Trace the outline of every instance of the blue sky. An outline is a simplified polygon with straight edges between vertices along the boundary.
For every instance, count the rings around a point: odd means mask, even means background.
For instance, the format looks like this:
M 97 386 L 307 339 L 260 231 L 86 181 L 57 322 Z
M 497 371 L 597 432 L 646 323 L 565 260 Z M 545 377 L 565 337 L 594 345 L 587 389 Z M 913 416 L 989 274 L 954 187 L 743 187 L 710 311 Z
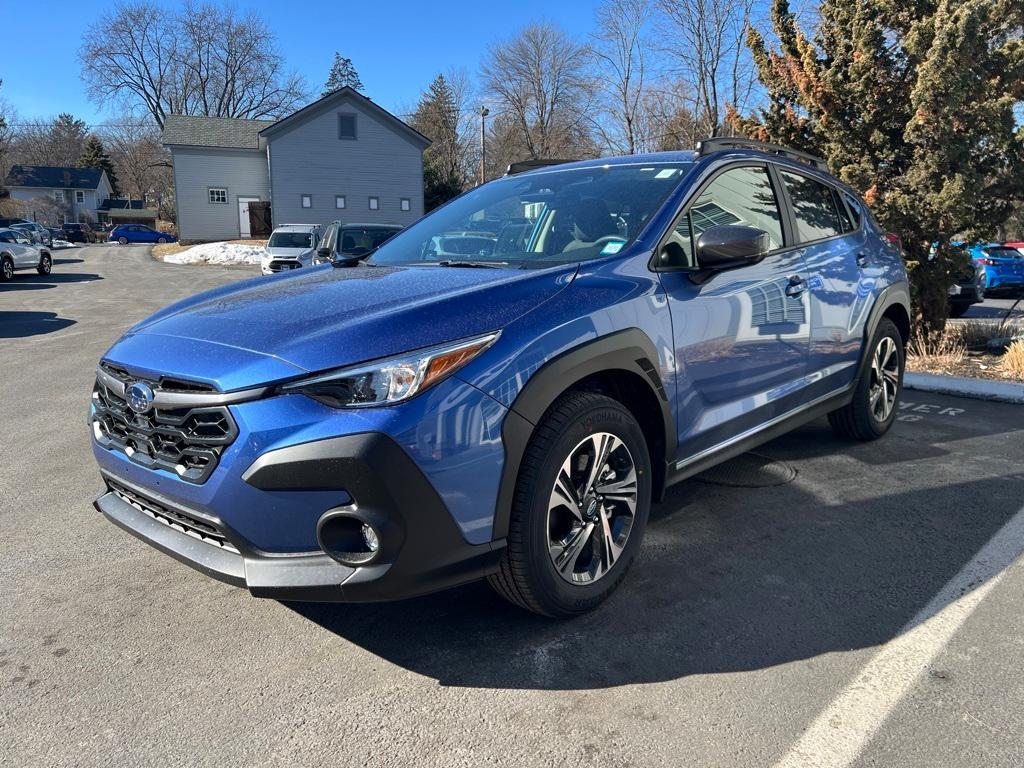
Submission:
M 435 4 L 390 0 L 366 3 L 343 0 L 279 0 L 267 2 L 236 1 L 235 8 L 259 12 L 278 36 L 278 47 L 290 67 L 299 71 L 317 92 L 325 79 L 336 50 L 353 59 L 365 87 L 365 93 L 386 108 L 396 111 L 414 105 L 419 94 L 436 73 L 461 66 L 474 73 L 489 44 L 533 20 L 550 19 L 583 36 L 593 29 L 595 0 L 518 0 L 514 3 L 490 0 L 441 0 Z M 10 102 L 24 121 L 68 111 L 94 125 L 113 114 L 88 101 L 79 74 L 77 51 L 88 20 L 80 0 L 1 0 L 3 7 L 16 4 L 19 29 L 43 31 L 48 44 L 30 56 L 4 56 L 0 66 L 0 96 Z M 89 7 L 102 10 L 114 4 L 105 0 Z

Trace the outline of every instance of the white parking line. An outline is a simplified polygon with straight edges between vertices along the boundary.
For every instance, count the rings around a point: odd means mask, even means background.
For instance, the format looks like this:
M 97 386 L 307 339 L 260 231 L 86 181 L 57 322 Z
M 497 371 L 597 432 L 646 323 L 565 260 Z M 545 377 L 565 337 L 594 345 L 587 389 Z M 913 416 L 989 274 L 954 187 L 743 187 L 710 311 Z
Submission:
M 889 642 L 878 651 L 837 698 L 819 714 L 803 735 L 776 764 L 776 768 L 804 768 L 815 767 L 844 768 L 853 762 L 896 706 L 971 614 L 1003 577 L 1004 572 L 1024 553 L 1024 509 L 1022 509 L 1002 527 L 961 571 Z

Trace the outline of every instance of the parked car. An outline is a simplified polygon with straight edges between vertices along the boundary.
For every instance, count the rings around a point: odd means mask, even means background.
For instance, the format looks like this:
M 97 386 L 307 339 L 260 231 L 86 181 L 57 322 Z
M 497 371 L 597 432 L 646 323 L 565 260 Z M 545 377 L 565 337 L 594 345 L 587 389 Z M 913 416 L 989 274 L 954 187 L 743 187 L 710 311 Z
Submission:
M 51 245 L 54 240 L 63 240 L 64 236 L 63 228 L 58 227 L 47 227 L 48 230 L 51 236 Z
M 594 608 L 619 585 L 642 543 L 651 503 L 666 487 L 821 415 L 844 437 L 873 441 L 886 433 L 896 420 L 910 320 L 909 290 L 903 260 L 859 197 L 810 156 L 740 139 L 703 141 L 698 150 L 585 161 L 508 176 L 475 188 L 414 223 L 356 261 L 336 258 L 332 269 L 298 269 L 273 281 L 237 283 L 180 301 L 137 324 L 100 359 L 91 406 L 92 447 L 107 487 L 95 506 L 119 526 L 204 573 L 275 599 L 362 601 L 412 596 L 486 577 L 499 593 L 522 608 L 557 617 Z M 497 222 L 490 253 L 432 258 L 432 242 L 487 218 Z M 348 230 L 336 222 L 325 231 L 323 249 L 336 254 Z M 500 238 L 501 222 L 533 222 L 529 238 Z
M 304 224 L 285 224 L 274 229 L 265 248 L 265 254 L 261 261 L 261 273 L 267 275 L 302 267 L 311 266 L 314 262 L 321 229 L 320 225 Z
M 21 218 L 0 217 L 0 228 L 9 228 L 16 224 L 27 224 L 31 223 L 29 220 Z
M 66 241 L 74 243 L 78 242 L 86 244 L 96 242 L 96 236 L 88 223 L 67 223 L 62 226 L 63 237 Z
M 963 316 L 974 304 L 981 303 L 984 299 L 984 272 L 983 267 L 975 265 L 968 252 L 964 251 L 961 246 L 955 246 L 962 263 L 956 264 L 951 270 L 951 275 L 955 281 L 949 288 L 948 297 L 948 309 L 950 317 L 958 318 Z
M 0 281 L 7 281 L 12 279 L 16 270 L 35 269 L 40 274 L 45 275 L 50 273 L 52 269 L 52 257 L 49 250 L 43 246 L 32 242 L 27 233 L 11 228 L 2 228 L 0 232 Z
M 157 230 L 145 225 L 137 224 L 122 224 L 111 229 L 108 240 L 112 242 L 117 242 L 123 245 L 138 243 L 153 243 L 160 244 L 177 242 L 177 237 L 170 233 Z
M 26 232 L 33 241 L 47 246 L 52 248 L 53 238 L 49 229 L 35 222 L 13 223 L 10 228 Z
M 355 223 L 343 224 L 339 221 L 333 221 L 323 232 L 316 259 L 318 263 L 354 264 L 368 256 L 402 230 L 402 226 L 395 224 L 377 224 Z
M 1024 287 L 1024 255 L 1015 248 L 996 243 L 969 245 L 969 250 L 974 264 L 983 270 L 983 284 L 986 294 L 997 291 L 1017 291 Z

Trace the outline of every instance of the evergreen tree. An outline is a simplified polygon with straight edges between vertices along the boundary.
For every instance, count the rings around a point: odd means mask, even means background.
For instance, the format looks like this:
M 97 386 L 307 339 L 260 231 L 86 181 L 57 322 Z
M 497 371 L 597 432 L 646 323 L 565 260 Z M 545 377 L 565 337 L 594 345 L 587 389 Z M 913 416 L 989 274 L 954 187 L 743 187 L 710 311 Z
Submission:
M 862 193 L 885 228 L 902 236 L 913 286 L 917 332 L 926 344 L 936 340 L 944 329 L 950 274 L 959 264 L 951 239 L 988 239 L 1009 216 L 1016 201 L 1024 198 L 1024 133 L 1015 126 L 1014 107 L 1024 99 L 1024 4 L 1017 0 L 938 0 L 934 2 L 896 3 L 886 0 L 821 0 L 819 28 L 812 39 L 800 27 L 786 0 L 773 0 L 772 22 L 781 47 L 771 50 L 757 29 L 750 29 L 748 39 L 769 103 L 754 119 L 732 116 L 734 123 L 750 136 L 802 148 L 825 156 L 833 172 Z
M 82 153 L 78 161 L 78 168 L 101 168 L 106 172 L 108 180 L 111 186 L 111 194 L 115 196 L 119 195 L 118 184 L 113 164 L 105 150 L 100 137 L 95 134 L 90 134 L 86 140 Z
M 333 64 L 321 95 L 322 98 L 347 86 L 359 91 L 363 90 L 363 85 L 351 59 L 343 57 L 336 51 Z
M 464 177 L 464 165 L 465 147 L 460 135 L 460 109 L 454 90 L 444 75 L 438 75 L 421 96 L 410 122 L 410 126 L 431 140 L 431 145 L 424 153 L 425 206 L 428 211 L 462 192 Z
M 51 160 L 48 164 L 59 166 L 74 166 L 77 159 L 82 153 L 87 133 L 87 125 L 83 120 L 77 119 L 68 113 L 61 113 L 53 121 L 49 129 L 47 138 L 48 150 Z

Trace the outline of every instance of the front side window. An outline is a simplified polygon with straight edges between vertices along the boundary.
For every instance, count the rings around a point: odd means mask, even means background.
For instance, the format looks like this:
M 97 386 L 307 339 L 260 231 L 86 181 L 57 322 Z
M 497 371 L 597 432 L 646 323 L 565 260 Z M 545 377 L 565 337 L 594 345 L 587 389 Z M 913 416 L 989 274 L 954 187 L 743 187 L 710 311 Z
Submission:
M 773 250 L 783 246 L 780 209 L 767 170 L 763 167 L 752 167 L 731 168 L 717 176 L 704 190 L 677 223 L 668 240 L 681 246 L 690 266 L 696 266 L 694 249 L 699 236 L 713 226 L 736 225 L 752 227 L 766 232 L 769 237 L 769 247 Z
M 797 226 L 798 242 L 805 243 L 840 235 L 843 231 L 841 219 L 831 187 L 814 179 L 786 171 L 780 172 L 792 203 Z
M 556 169 L 503 178 L 466 193 L 396 235 L 370 257 L 369 264 L 413 264 L 429 266 L 459 262 L 485 263 L 518 268 L 544 268 L 617 254 L 631 244 L 683 179 L 692 164 L 684 163 L 621 164 L 572 169 Z
M 227 188 L 210 188 L 208 191 L 208 197 L 209 203 L 216 204 L 226 204 L 228 200 L 227 195 Z
M 309 194 L 301 194 L 301 207 L 305 209 L 312 208 L 312 196 Z

